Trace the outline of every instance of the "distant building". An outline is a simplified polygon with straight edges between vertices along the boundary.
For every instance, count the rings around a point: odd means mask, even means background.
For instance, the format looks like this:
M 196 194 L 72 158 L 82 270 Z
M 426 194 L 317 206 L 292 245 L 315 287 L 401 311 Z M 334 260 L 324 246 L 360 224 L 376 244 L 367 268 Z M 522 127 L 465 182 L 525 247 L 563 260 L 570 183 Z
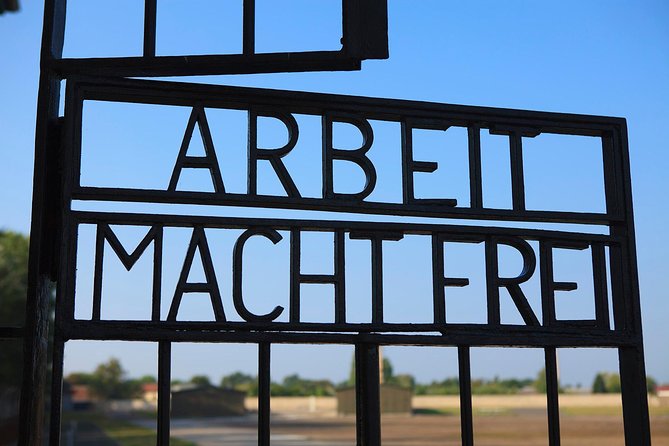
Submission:
M 63 397 L 64 401 L 63 405 L 65 410 L 71 409 L 72 410 L 87 410 L 93 408 L 95 401 L 90 386 L 83 384 L 70 384 L 66 387 L 64 382 L 63 393 Z
M 669 398 L 669 385 L 664 384 L 666 385 L 658 385 L 656 388 L 656 394 L 658 397 L 665 398 Z
M 146 402 L 153 405 L 157 405 L 158 395 L 158 383 L 146 383 L 142 385 L 142 399 Z
M 237 416 L 242 415 L 246 413 L 244 402 L 246 393 L 230 389 L 219 388 L 212 386 L 176 386 L 172 389 L 171 412 L 173 418 Z
M 413 393 L 410 389 L 390 384 L 381 384 L 380 391 L 380 398 L 381 414 L 387 414 L 391 413 L 400 414 L 412 414 L 412 399 Z M 350 415 L 356 413 L 356 399 L 355 388 L 351 388 L 341 389 L 336 391 L 337 407 L 337 413 L 343 415 Z

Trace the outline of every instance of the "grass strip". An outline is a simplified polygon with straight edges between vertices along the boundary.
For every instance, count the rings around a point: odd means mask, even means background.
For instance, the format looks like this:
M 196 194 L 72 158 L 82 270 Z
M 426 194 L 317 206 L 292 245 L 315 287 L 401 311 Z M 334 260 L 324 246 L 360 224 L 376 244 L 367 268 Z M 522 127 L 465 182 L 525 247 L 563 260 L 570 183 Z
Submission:
M 72 421 L 92 423 L 101 429 L 105 435 L 115 442 L 119 446 L 145 446 L 155 444 L 156 438 L 156 432 L 155 430 L 135 425 L 126 421 L 108 417 L 98 413 L 69 413 L 63 415 L 63 422 Z M 170 438 L 170 446 L 196 446 L 196 444 L 191 442 L 172 437 Z

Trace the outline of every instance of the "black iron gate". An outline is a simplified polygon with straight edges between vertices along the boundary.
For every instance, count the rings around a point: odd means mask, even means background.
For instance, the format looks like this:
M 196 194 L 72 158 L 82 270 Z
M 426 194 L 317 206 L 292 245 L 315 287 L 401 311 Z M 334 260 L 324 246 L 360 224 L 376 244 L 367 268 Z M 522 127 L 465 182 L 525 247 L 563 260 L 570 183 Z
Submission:
M 57 301 L 53 351 L 50 444 L 59 445 L 64 344 L 70 340 L 122 340 L 158 343 L 158 444 L 169 444 L 171 345 L 175 342 L 237 342 L 258 344 L 258 443 L 269 444 L 270 351 L 273 343 L 347 344 L 355 346 L 358 444 L 380 445 L 379 347 L 385 345 L 457 346 L 459 362 L 462 445 L 473 445 L 470 364 L 471 346 L 523 346 L 544 348 L 550 445 L 560 445 L 557 347 L 611 347 L 619 351 L 626 445 L 650 445 L 626 130 L 624 119 L 460 106 L 370 98 L 99 77 L 287 71 L 359 68 L 361 59 L 387 56 L 385 2 L 343 1 L 343 51 L 300 54 L 255 54 L 253 48 L 253 0 L 244 0 L 244 54 L 231 56 L 155 57 L 155 0 L 145 0 L 144 56 L 118 59 L 61 59 L 65 0 L 46 1 L 37 132 L 30 282 L 24 383 L 21 410 L 21 436 L 23 444 L 39 444 L 44 387 L 49 280 L 57 280 Z M 182 106 L 192 110 L 169 183 L 162 189 L 106 187 L 81 184 L 82 115 L 86 101 Z M 523 163 L 523 141 L 544 134 L 589 136 L 601 140 L 606 206 L 601 214 L 527 209 Z M 408 235 L 430 238 L 433 291 L 432 320 L 423 324 L 384 321 L 383 297 L 383 247 Z M 414 129 L 465 128 L 468 138 L 469 205 L 463 205 L 452 199 L 420 199 L 414 194 L 414 172 L 432 173 L 438 165 L 414 159 L 412 137 Z M 261 237 L 290 245 L 290 296 L 288 309 L 278 305 L 265 314 L 255 314 L 246 303 L 242 288 L 244 245 L 251 237 Z M 139 321 L 111 320 L 101 317 L 104 253 L 115 255 L 129 271 L 149 246 L 153 246 L 152 317 Z M 448 288 L 468 286 L 467 278 L 445 277 L 443 248 L 446 242 L 483 244 L 485 251 L 487 324 L 449 324 L 444 296 Z M 227 191 L 208 127 L 207 109 L 242 110 L 248 115 L 248 186 L 245 194 Z M 270 218 L 182 215 L 81 210 L 79 203 L 92 202 L 202 204 L 214 206 L 337 212 L 349 216 L 365 214 L 374 218 L 309 219 Z M 556 281 L 553 272 L 553 249 L 590 250 L 593 275 L 595 316 L 590 320 L 562 320 L 555 313 L 555 292 L 575 289 L 574 283 Z M 400 125 L 402 199 L 395 202 L 369 201 L 377 181 L 377 168 L 367 155 L 375 136 L 369 120 L 389 121 Z M 300 134 L 294 114 L 315 116 L 321 121 L 322 195 L 305 198 L 282 160 L 295 146 Z M 371 319 L 365 323 L 346 321 L 345 239 L 370 240 L 372 265 Z M 481 132 L 508 135 L 512 197 L 512 209 L 495 209 L 484 204 L 481 165 Z M 242 229 L 233 251 L 233 308 L 223 307 L 204 229 Z M 75 284 L 79 229 L 84 226 L 95 228 L 96 237 L 94 280 L 91 317 L 75 317 Z M 166 228 L 190 228 L 191 238 L 174 295 L 166 296 L 161 290 L 163 232 Z M 333 274 L 305 274 L 301 265 L 301 234 L 314 231 L 333 235 Z M 300 286 L 306 283 L 334 286 L 334 323 L 302 322 Z M 209 322 L 178 321 L 181 298 L 188 293 L 208 293 L 216 320 Z M 258 146 L 257 118 L 272 117 L 283 123 L 289 136 L 286 146 L 269 150 Z M 334 161 L 350 163 L 365 175 L 365 185 L 356 193 L 336 192 L 333 170 Z M 184 169 L 205 169 L 212 179 L 212 192 L 184 191 L 176 187 Z M 339 150 L 332 139 L 335 123 L 349 123 L 361 133 L 363 144 L 355 150 Z M 259 194 L 257 186 L 258 161 L 268 161 L 284 190 L 281 196 Z M 522 257 L 523 270 L 517 277 L 501 277 L 497 255 L 500 246 L 511 247 Z M 122 245 L 111 226 L 142 227 L 146 235 L 132 253 Z M 507 290 L 525 324 L 508 326 L 500 319 L 500 290 Z M 541 318 L 537 317 L 520 286 L 536 273 L 541 281 Z M 558 229 L 523 229 L 508 222 L 531 222 L 569 228 L 580 224 L 604 227 L 606 231 L 580 232 Z M 206 154 L 197 157 L 186 154 L 196 124 L 202 136 Z M 188 282 L 188 273 L 198 251 L 206 274 L 203 282 Z M 60 79 L 67 79 L 65 115 L 57 117 Z M 497 226 L 447 223 L 444 219 L 502 222 Z M 161 301 L 168 299 L 170 311 L 162 318 Z M 609 320 L 609 294 L 612 305 L 613 321 Z M 383 216 L 404 217 L 392 222 Z M 234 313 L 243 321 L 228 319 Z M 537 254 L 529 242 L 539 245 Z M 410 217 L 422 218 L 409 224 Z

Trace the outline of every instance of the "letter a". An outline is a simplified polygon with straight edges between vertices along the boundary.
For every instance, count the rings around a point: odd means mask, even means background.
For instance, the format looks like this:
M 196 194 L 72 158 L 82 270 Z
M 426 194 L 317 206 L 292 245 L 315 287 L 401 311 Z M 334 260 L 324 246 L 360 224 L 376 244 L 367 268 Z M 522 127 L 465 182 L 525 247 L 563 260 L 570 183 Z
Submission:
M 224 186 L 211 135 L 205 113 L 204 108 L 200 106 L 195 106 L 191 113 L 177 159 L 173 170 L 168 188 L 168 191 L 175 192 L 183 168 L 201 168 L 208 169 L 210 173 L 215 193 L 225 193 Z M 188 156 L 187 154 L 193 134 L 194 128 L 196 123 L 198 124 L 204 148 L 205 156 Z
M 203 227 L 194 227 L 193 234 L 187 252 L 168 315 L 167 321 L 176 321 L 177 314 L 184 293 L 209 293 L 216 321 L 226 321 L 219 288 L 213 266 L 210 252 Z M 199 251 L 205 275 L 206 282 L 202 283 L 196 283 L 188 282 L 188 276 L 192 266 L 196 249 Z

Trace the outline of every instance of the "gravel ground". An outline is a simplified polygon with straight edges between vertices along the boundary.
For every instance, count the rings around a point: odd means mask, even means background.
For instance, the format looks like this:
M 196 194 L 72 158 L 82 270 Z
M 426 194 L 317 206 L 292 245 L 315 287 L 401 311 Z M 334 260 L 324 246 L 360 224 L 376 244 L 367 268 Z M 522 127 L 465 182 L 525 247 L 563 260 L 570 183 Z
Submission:
M 355 444 L 355 417 L 337 417 L 272 415 L 272 446 L 339 446 Z M 458 416 L 424 415 L 408 416 L 384 416 L 382 420 L 382 438 L 384 446 L 407 446 L 460 445 L 460 424 Z M 524 446 L 547 445 L 547 430 L 546 419 L 543 414 L 521 412 L 514 414 L 476 416 L 474 420 L 476 446 Z M 256 446 L 257 440 L 255 415 L 243 417 L 200 419 L 178 419 L 172 421 L 172 435 L 196 443 L 201 446 Z M 622 423 L 620 417 L 609 415 L 565 415 L 561 420 L 562 446 L 624 446 Z M 669 415 L 653 417 L 653 446 L 669 446 Z M 143 426 L 152 427 L 152 421 L 143 421 Z

